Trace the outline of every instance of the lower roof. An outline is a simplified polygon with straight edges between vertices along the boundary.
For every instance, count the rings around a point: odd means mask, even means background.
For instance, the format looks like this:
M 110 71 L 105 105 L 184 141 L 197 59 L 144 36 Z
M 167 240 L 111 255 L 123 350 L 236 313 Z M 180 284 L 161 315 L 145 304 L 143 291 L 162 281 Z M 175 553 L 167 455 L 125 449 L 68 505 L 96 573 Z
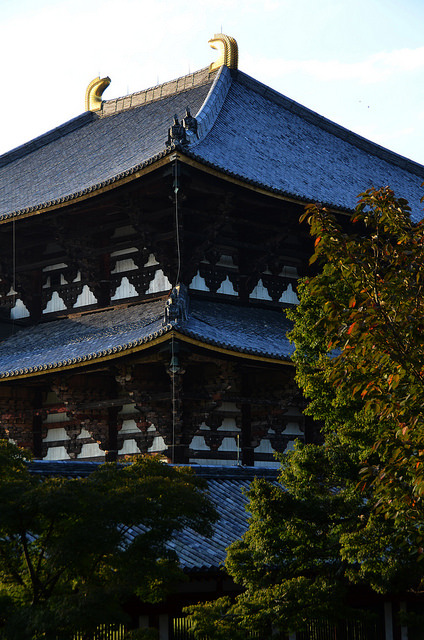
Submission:
M 254 478 L 261 478 L 276 483 L 279 470 L 271 469 L 258 469 L 250 467 L 240 467 L 200 466 L 192 465 L 194 472 L 205 479 L 209 496 L 217 510 L 219 517 L 211 537 L 206 537 L 188 528 L 176 533 L 167 545 L 178 554 L 181 567 L 188 572 L 216 571 L 222 567 L 226 557 L 226 549 L 233 542 L 241 538 L 247 528 L 249 515 L 246 509 L 248 500 L 245 493 Z M 35 461 L 30 463 L 31 472 L 46 476 L 51 475 L 73 478 L 86 476 L 99 466 L 98 462 L 70 461 L 59 462 L 51 461 Z M 129 535 L 135 537 L 144 530 L 135 526 Z
M 0 343 L 0 379 L 31 376 L 50 371 L 85 366 L 95 361 L 120 357 L 152 346 L 173 336 L 205 347 L 238 355 L 278 361 L 288 361 L 293 349 L 286 335 L 291 326 L 283 310 L 274 310 L 206 300 L 191 300 L 184 317 L 166 319 L 167 300 L 162 299 L 134 304 L 130 306 L 75 315 L 25 328 Z

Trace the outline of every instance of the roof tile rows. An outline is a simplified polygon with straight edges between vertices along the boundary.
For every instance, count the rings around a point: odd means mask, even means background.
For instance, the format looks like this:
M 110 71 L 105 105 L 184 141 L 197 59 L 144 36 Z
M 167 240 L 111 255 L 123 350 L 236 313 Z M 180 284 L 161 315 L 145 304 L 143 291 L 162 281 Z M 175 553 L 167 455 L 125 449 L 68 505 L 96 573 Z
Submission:
M 94 117 L 83 114 L 73 127 L 60 128 L 34 144 L 35 149 L 28 145 L 27 154 L 18 149 L 0 158 L 0 218 L 12 212 L 23 211 L 38 206 L 62 201 L 87 192 L 135 169 L 164 152 L 168 131 L 174 115 L 183 116 L 188 105 L 194 114 L 199 110 L 209 90 L 210 82 L 131 109 L 124 110 L 107 117 Z
M 370 187 L 391 186 L 397 194 L 409 200 L 417 218 L 423 217 L 420 204 L 421 186 L 424 176 L 424 167 L 397 155 L 372 143 L 265 87 L 239 71 L 231 86 L 215 124 L 207 136 L 191 149 L 197 157 L 247 180 L 304 200 L 324 203 L 344 209 L 354 209 L 358 194 Z
M 190 572 L 203 571 L 214 571 L 222 568 L 226 555 L 226 549 L 233 542 L 241 537 L 246 530 L 249 516 L 246 508 L 248 500 L 245 494 L 254 478 L 260 477 L 276 483 L 278 470 L 248 468 L 244 467 L 221 467 L 217 466 L 199 467 L 193 464 L 193 469 L 197 475 L 205 478 L 209 495 L 218 512 L 219 518 L 214 528 L 213 535 L 209 538 L 187 528 L 175 534 L 168 546 L 177 553 L 183 569 Z M 43 475 L 52 475 L 70 477 L 82 477 L 96 469 L 99 463 L 78 461 L 55 462 L 51 461 L 35 461 L 30 463 L 31 472 Z M 135 536 L 144 530 L 134 526 L 131 536 Z
M 0 343 L 0 378 L 33 373 L 75 365 L 99 358 L 122 354 L 158 338 L 173 329 L 180 333 L 204 343 L 243 353 L 265 356 L 279 360 L 289 358 L 292 348 L 286 336 L 290 326 L 283 311 L 241 307 L 237 305 L 196 300 L 192 300 L 187 319 L 165 324 L 165 300 L 156 300 L 116 309 L 105 310 L 59 319 L 23 329 Z
M 269 88 L 240 71 L 230 71 L 224 67 L 215 75 L 203 70 L 125 98 L 104 102 L 102 115 L 85 114 L 0 158 L 0 217 L 33 210 L 89 193 L 126 175 L 168 153 L 165 143 L 168 129 L 175 113 L 182 116 L 187 105 L 193 115 L 199 114 L 200 139 L 192 141 L 187 152 L 205 164 L 211 165 L 246 182 L 260 185 L 271 192 L 286 194 L 303 201 L 318 201 L 344 209 L 353 209 L 359 193 L 371 186 L 376 187 L 390 185 L 398 195 L 409 199 L 416 219 L 423 217 L 420 204 L 424 167 L 389 151 L 335 124 Z

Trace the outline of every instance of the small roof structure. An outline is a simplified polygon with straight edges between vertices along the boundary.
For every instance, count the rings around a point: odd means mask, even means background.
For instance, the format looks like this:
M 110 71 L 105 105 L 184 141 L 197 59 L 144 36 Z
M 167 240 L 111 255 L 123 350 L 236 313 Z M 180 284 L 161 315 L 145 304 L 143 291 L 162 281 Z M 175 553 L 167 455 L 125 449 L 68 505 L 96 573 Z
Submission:
M 240 539 L 246 530 L 249 516 L 246 508 L 248 501 L 245 493 L 254 478 L 262 478 L 276 484 L 279 470 L 273 469 L 258 469 L 251 467 L 229 467 L 192 465 L 192 468 L 197 475 L 205 479 L 208 494 L 218 512 L 219 517 L 212 536 L 208 538 L 188 528 L 176 533 L 168 545 L 177 553 L 182 568 L 188 572 L 214 572 L 221 569 L 225 560 L 227 547 L 236 540 Z M 34 461 L 29 463 L 31 472 L 45 476 L 67 477 L 71 478 L 87 476 L 100 465 L 96 462 L 74 461 L 57 462 L 53 461 Z M 142 531 L 135 527 L 130 535 L 136 536 Z

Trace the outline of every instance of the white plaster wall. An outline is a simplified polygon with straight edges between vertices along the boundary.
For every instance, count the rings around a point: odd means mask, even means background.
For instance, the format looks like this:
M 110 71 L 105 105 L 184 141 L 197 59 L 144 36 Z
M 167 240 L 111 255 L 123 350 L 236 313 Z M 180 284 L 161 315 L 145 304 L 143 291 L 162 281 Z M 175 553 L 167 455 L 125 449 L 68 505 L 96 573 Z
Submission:
M 43 314 L 45 314 L 57 311 L 66 310 L 66 306 L 63 300 L 55 290 L 52 294 L 51 298 L 48 302 L 45 309 L 43 310 Z
M 119 260 L 117 261 L 115 267 L 111 272 L 112 274 L 116 274 L 133 270 L 137 270 L 138 268 L 137 266 L 134 262 L 133 258 L 125 258 L 127 259 Z M 116 255 L 121 252 L 115 252 L 115 254 L 111 254 L 111 256 Z
M 61 427 L 57 428 L 49 428 L 47 432 L 47 436 L 42 441 L 46 443 L 54 441 L 66 441 L 71 439 L 66 432 L 65 428 Z
M 140 295 L 139 294 L 134 286 L 125 275 L 121 280 L 120 284 L 117 288 L 114 294 L 111 298 L 111 300 L 116 300 L 133 297 Z
M 87 285 L 84 285 L 83 289 L 81 293 L 78 297 L 73 307 L 74 308 L 82 307 L 98 303 L 96 298 Z
M 189 289 L 204 291 L 208 291 L 210 290 L 207 286 L 205 280 L 201 275 L 200 277 L 199 270 L 196 275 L 193 278 L 190 284 L 189 285 Z
M 24 303 L 18 298 L 15 303 L 15 306 L 11 309 L 10 314 L 11 319 L 17 319 L 27 317 L 31 316 L 30 315 L 30 314 Z
M 202 451 L 210 450 L 210 447 L 206 444 L 204 436 L 196 435 L 192 438 L 192 440 L 189 446 L 193 450 L 200 451 L 204 450 Z
M 42 459 L 47 460 L 57 460 L 57 461 L 70 459 L 70 457 L 66 450 L 64 446 L 60 446 L 56 447 L 52 447 L 48 448 L 46 456 Z
M 163 273 L 162 269 L 158 269 L 155 273 L 153 280 L 151 280 L 148 288 L 145 293 L 148 294 L 157 293 L 161 292 L 168 291 L 172 288 L 172 286 L 167 276 Z
M 140 450 L 137 445 L 136 441 L 133 439 L 125 439 L 122 447 L 118 452 L 119 455 L 130 455 L 137 454 L 141 453 Z
M 260 279 L 250 295 L 250 298 L 255 299 L 266 300 L 271 301 L 272 299 L 263 283 L 262 279 Z
M 100 457 L 104 457 L 105 453 L 100 448 L 97 442 L 93 443 L 87 443 L 83 444 L 80 455 L 79 454 L 78 459 L 89 458 Z
M 217 289 L 217 293 L 229 295 L 236 296 L 238 295 L 233 286 L 228 276 L 226 278 L 221 284 L 218 290 Z
M 295 304 L 295 305 L 299 304 L 299 300 L 298 297 L 291 284 L 288 284 L 288 285 L 287 289 L 283 292 L 279 300 L 279 302 L 284 302 L 290 304 Z

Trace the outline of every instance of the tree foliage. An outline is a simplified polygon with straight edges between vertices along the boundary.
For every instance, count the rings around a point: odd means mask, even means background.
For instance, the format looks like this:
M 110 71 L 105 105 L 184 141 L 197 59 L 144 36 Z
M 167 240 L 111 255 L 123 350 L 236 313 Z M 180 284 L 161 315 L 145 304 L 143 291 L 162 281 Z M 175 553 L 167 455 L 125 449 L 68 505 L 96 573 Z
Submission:
M 334 624 L 348 620 L 357 620 L 366 615 L 349 605 L 348 588 L 355 585 L 381 593 L 420 588 L 423 568 L 408 546 L 398 543 L 411 535 L 408 526 L 396 525 L 375 510 L 372 490 L 358 491 L 359 454 L 334 436 L 327 436 L 326 445 L 297 445 L 294 451 L 282 456 L 279 483 L 272 484 L 261 479 L 253 482 L 248 492 L 250 517 L 248 530 L 241 539 L 229 547 L 225 565 L 228 572 L 245 591 L 234 600 L 225 599 L 188 609 L 196 637 L 217 640 L 226 637 L 241 638 L 251 631 L 258 631 L 259 637 L 271 639 L 276 629 L 283 633 L 305 630 L 312 621 L 325 620 Z
M 156 602 L 182 577 L 175 554 L 166 544 L 175 532 L 187 526 L 203 533 L 209 530 L 216 516 L 196 477 L 186 469 L 171 467 L 151 458 L 141 458 L 128 465 L 104 464 L 86 478 L 42 477 L 29 471 L 25 453 L 8 443 L 2 442 L 0 448 L 0 621 L 4 637 L 10 640 L 71 638 L 75 630 L 91 631 L 100 623 L 122 622 L 124 613 L 122 606 L 130 595 L 137 594 L 144 601 Z
M 324 444 L 299 446 L 294 451 L 281 457 L 280 485 L 255 480 L 248 493 L 251 517 L 246 534 L 229 548 L 225 568 L 246 591 L 233 602 L 220 602 L 219 617 L 212 607 L 205 613 L 201 607 L 190 609 L 198 637 L 208 629 L 210 639 L 222 637 L 213 633 L 213 613 L 222 624 L 259 630 L 262 637 L 272 637 L 273 626 L 284 632 L 304 629 L 311 620 L 347 618 L 358 614 L 348 606 L 347 589 L 355 583 L 380 593 L 423 589 L 422 545 L 424 530 L 424 430 L 423 426 L 424 386 L 424 225 L 411 222 L 407 201 L 396 198 L 389 188 L 378 190 L 371 189 L 361 194 L 354 216 L 343 219 L 316 205 L 308 206 L 304 218 L 309 222 L 316 245 L 311 262 L 321 261 L 320 272 L 299 285 L 300 305 L 289 314 L 295 325 L 290 337 L 295 343 L 296 379 L 309 403 L 306 412 L 321 423 Z
M 368 438 L 369 450 L 364 449 L 362 475 L 365 484 L 371 485 L 378 496 L 379 505 L 391 519 L 412 522 L 418 538 L 423 536 L 424 456 L 424 420 L 422 408 L 424 400 L 424 224 L 411 222 L 409 206 L 406 201 L 395 197 L 389 187 L 378 190 L 371 189 L 362 194 L 348 228 L 342 226 L 325 208 L 309 206 L 305 215 L 315 238 L 315 251 L 312 261 L 319 260 L 324 263 L 323 272 L 307 282 L 308 295 L 320 301 L 320 315 L 315 328 L 322 336 L 325 354 L 312 372 L 297 358 L 299 382 L 310 397 L 312 415 L 320 416 L 314 379 L 321 375 L 326 386 L 334 389 L 331 406 L 341 408 L 342 414 L 337 425 L 326 425 L 356 444 L 361 437 L 355 427 L 363 428 Z M 343 418 L 343 413 L 354 408 L 355 425 Z M 303 342 L 296 328 L 294 336 L 297 344 Z

